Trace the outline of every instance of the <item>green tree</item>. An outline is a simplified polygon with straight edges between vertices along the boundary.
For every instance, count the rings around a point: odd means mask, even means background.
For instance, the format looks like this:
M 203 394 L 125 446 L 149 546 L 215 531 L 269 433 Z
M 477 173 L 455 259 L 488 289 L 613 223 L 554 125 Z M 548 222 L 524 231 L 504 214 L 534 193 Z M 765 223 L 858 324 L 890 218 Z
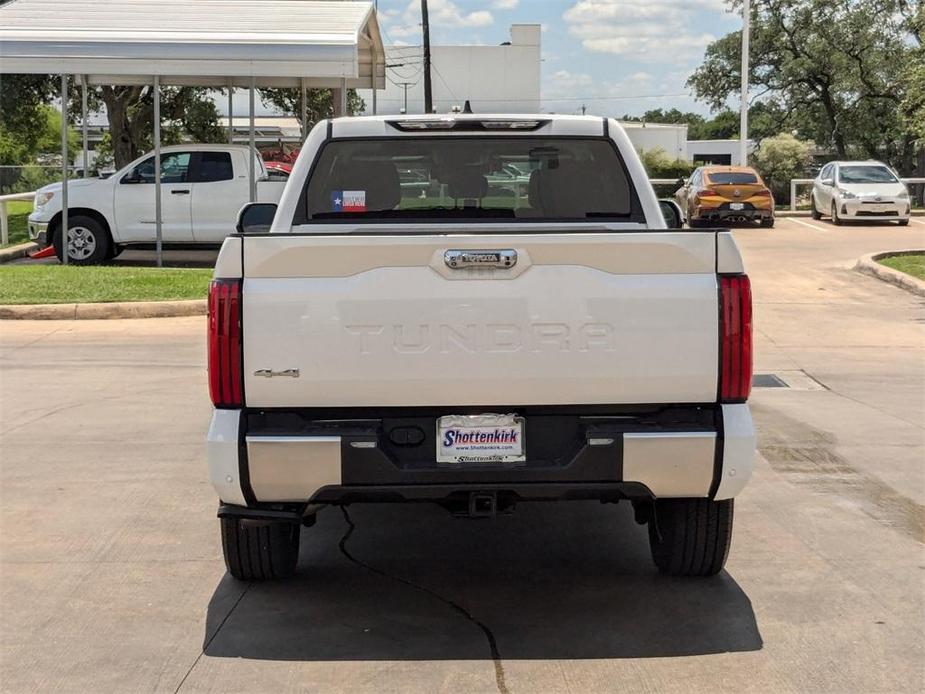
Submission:
M 109 138 L 103 144 L 99 154 L 105 158 L 110 157 L 117 169 L 126 165 L 136 158 L 153 148 L 154 99 L 153 88 L 148 85 L 127 86 L 101 86 L 93 88 L 93 102 L 104 105 L 109 123 Z M 162 144 L 174 144 L 187 140 L 204 143 L 225 141 L 226 133 L 218 124 L 219 114 L 214 102 L 209 98 L 209 89 L 188 87 L 161 87 Z
M 779 111 L 778 125 L 792 124 L 800 136 L 833 148 L 840 158 L 856 155 L 884 159 L 903 171 L 912 170 L 915 150 L 914 137 L 901 116 L 900 105 L 906 95 L 904 75 L 913 51 L 908 17 L 921 11 L 918 2 L 905 0 L 753 0 L 751 22 L 752 32 L 750 81 L 759 97 Z M 715 109 L 722 109 L 731 97 L 739 96 L 741 32 L 734 32 L 709 45 L 704 62 L 688 80 L 696 95 Z M 728 0 L 731 7 L 739 8 L 739 0 Z
M 43 133 L 47 126 L 47 119 L 38 112 L 51 100 L 55 92 L 56 80 L 46 75 L 0 74 L 0 165 L 16 165 L 24 163 L 35 153 L 33 144 Z
M 291 115 L 301 122 L 301 89 L 275 88 L 259 89 L 261 100 L 265 106 L 272 108 L 278 112 Z M 307 90 L 307 102 L 306 106 L 308 125 L 308 129 L 320 120 L 333 117 L 334 113 L 332 89 L 322 88 Z M 365 104 L 354 89 L 349 89 L 347 95 L 347 111 L 349 115 L 357 115 L 365 109 Z
M 647 111 L 641 116 L 624 116 L 622 120 L 633 122 L 640 122 L 674 124 L 686 124 L 688 128 L 688 138 L 692 140 L 721 139 L 739 138 L 740 117 L 738 112 L 725 108 L 708 118 L 694 112 L 683 112 L 674 108 L 666 110 L 660 108 Z M 749 138 L 757 140 L 778 133 L 782 128 L 782 120 L 780 111 L 775 105 L 765 102 L 758 102 L 750 108 Z
M 39 104 L 35 109 L 27 126 L 20 126 L 19 130 L 10 130 L 5 122 L 0 122 L 0 161 L 4 166 L 0 171 L 0 188 L 9 192 L 14 186 L 18 189 L 34 190 L 26 185 L 30 182 L 40 181 L 39 187 L 48 182 L 49 177 L 60 178 L 61 124 L 61 115 L 60 111 L 46 104 Z M 68 161 L 72 162 L 80 147 L 79 134 L 72 128 L 68 130 Z M 33 166 L 38 156 L 43 155 L 56 155 L 54 167 L 39 169 Z
M 789 133 L 783 133 L 775 136 L 765 138 L 752 156 L 752 163 L 765 180 L 778 200 L 789 200 L 789 183 L 791 179 L 802 177 L 805 173 L 811 158 L 812 143 L 799 140 Z
M 666 152 L 661 148 L 656 147 L 648 150 L 638 150 L 643 165 L 650 178 L 680 178 L 689 176 L 695 167 L 692 163 L 682 159 L 672 160 Z
M 916 45 L 912 52 L 911 58 L 902 78 L 905 88 L 905 95 L 902 105 L 902 116 L 907 127 L 913 136 L 917 138 L 921 146 L 925 146 L 925 49 L 922 38 L 925 33 L 925 5 L 920 5 L 918 12 L 909 17 L 907 25 Z

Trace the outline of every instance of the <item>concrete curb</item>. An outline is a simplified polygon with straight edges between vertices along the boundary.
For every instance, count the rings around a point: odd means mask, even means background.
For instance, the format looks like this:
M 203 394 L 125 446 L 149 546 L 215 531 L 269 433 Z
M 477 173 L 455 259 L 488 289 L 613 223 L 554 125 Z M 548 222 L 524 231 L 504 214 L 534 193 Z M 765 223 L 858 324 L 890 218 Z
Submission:
M 19 244 L 2 249 L 0 249 L 0 263 L 5 263 L 25 256 L 29 253 L 39 249 L 39 245 L 33 242 L 24 242 L 26 243 Z
M 910 250 L 880 252 L 863 256 L 859 258 L 855 266 L 856 270 L 897 286 L 920 296 L 925 296 L 925 281 L 919 279 L 907 274 L 893 269 L 879 263 L 878 260 L 888 257 L 925 253 L 925 250 Z
M 0 305 L 0 319 L 37 320 L 111 319 L 154 318 L 206 315 L 207 311 L 207 300 L 132 302 L 51 304 L 19 305 Z

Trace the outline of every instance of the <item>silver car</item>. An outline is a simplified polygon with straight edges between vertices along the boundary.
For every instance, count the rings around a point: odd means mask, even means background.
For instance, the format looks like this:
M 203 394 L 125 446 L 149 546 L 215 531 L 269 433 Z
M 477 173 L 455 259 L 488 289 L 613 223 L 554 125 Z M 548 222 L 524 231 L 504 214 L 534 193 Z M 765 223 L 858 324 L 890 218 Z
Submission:
M 819 219 L 824 215 L 829 215 L 836 226 L 847 220 L 882 221 L 896 221 L 902 226 L 908 225 L 911 208 L 910 196 L 906 187 L 886 164 L 870 160 L 866 161 L 855 161 L 831 162 L 823 167 L 814 181 L 811 197 L 811 210 L 813 219 Z

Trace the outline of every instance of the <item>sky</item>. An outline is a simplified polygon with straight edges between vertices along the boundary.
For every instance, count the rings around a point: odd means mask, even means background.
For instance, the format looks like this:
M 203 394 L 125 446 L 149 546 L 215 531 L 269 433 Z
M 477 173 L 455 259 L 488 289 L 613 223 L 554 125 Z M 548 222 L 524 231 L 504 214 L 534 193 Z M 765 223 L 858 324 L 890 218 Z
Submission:
M 612 116 L 639 115 L 650 108 L 677 108 L 707 114 L 710 109 L 693 99 L 685 83 L 691 72 L 699 66 L 708 43 L 742 27 L 740 16 L 730 13 L 725 0 L 428 0 L 432 44 L 499 44 L 509 39 L 509 25 L 516 23 L 538 23 L 542 25 L 542 110 L 564 113 L 579 112 L 583 103 L 591 114 Z M 385 44 L 421 44 L 420 0 L 377 0 Z

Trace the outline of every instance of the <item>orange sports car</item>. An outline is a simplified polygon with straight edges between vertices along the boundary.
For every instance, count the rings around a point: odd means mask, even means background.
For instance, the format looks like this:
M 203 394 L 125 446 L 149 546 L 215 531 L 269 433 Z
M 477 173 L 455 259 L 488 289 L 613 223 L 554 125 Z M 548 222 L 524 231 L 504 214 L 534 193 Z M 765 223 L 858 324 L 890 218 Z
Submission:
M 759 222 L 762 227 L 774 227 L 774 199 L 770 191 L 756 171 L 750 167 L 709 165 L 697 168 L 676 193 L 675 197 L 685 215 L 690 227 L 706 226 L 739 222 Z

